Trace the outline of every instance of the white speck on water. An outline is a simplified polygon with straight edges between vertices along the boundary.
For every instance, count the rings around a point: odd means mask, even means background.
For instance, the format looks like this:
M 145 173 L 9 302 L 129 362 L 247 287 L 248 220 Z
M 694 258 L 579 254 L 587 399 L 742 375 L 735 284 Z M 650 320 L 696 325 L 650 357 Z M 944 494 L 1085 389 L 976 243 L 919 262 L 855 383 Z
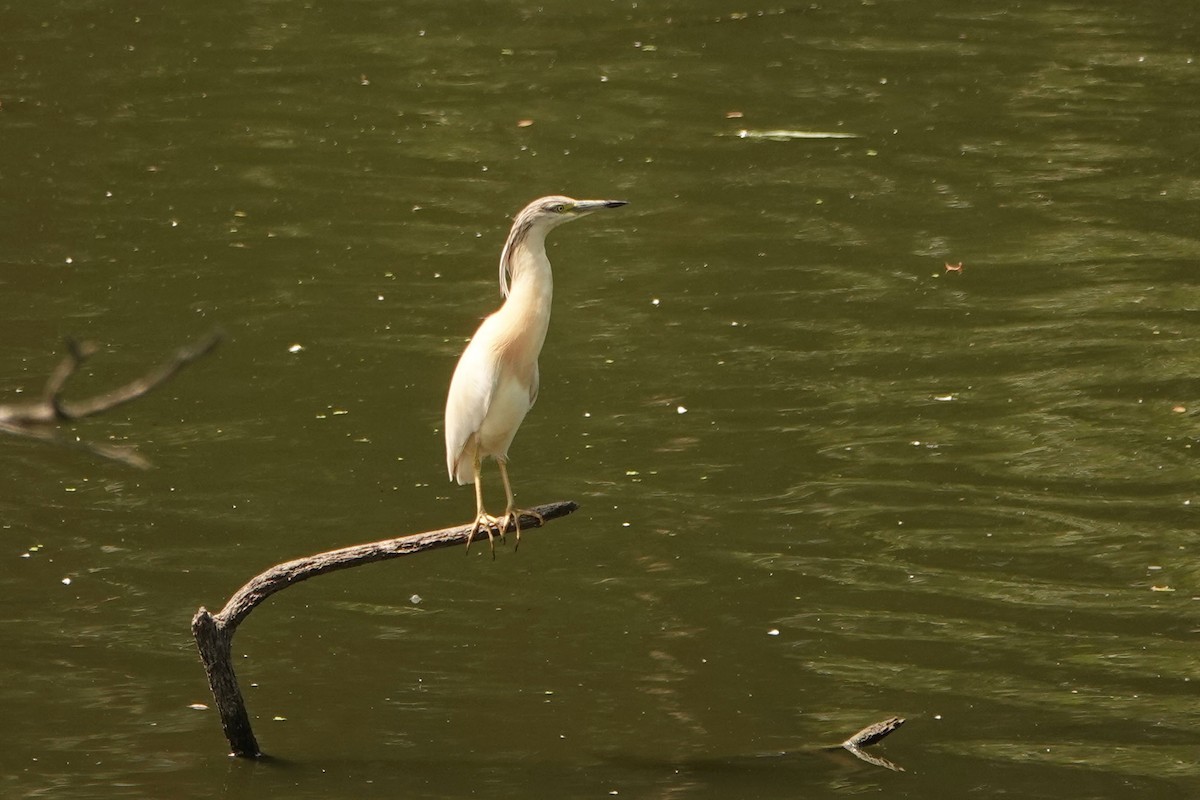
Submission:
M 767 631 L 767 635 L 772 636 L 779 636 L 780 632 L 778 628 L 773 628 Z
M 415 605 L 421 603 L 422 599 L 419 595 L 414 593 L 410 598 L 410 602 Z
M 681 405 L 676 407 L 676 413 L 680 415 L 686 414 L 689 410 L 685 407 Z
M 302 344 L 296 343 L 290 345 L 288 349 L 288 353 L 299 353 L 305 349 Z

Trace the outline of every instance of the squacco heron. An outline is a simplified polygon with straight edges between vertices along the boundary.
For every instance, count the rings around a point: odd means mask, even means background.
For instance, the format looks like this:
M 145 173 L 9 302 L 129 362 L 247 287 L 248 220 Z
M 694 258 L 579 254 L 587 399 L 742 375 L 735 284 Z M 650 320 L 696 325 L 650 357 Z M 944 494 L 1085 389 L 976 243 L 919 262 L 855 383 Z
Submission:
M 547 196 L 531 202 L 516 216 L 499 260 L 499 281 L 504 303 L 482 323 L 460 357 L 451 381 L 445 411 L 445 437 L 449 479 L 462 485 L 475 483 L 476 515 L 467 547 L 480 529 L 486 530 L 494 558 L 493 530 L 502 537 L 511 523 L 519 546 L 521 513 L 537 517 L 537 513 L 516 508 L 507 469 L 508 450 L 518 429 L 537 397 L 539 386 L 538 359 L 546 337 L 551 309 L 553 282 L 544 237 L 556 226 L 602 209 L 625 206 L 626 200 L 577 200 L 563 196 Z M 494 517 L 484 510 L 480 463 L 489 456 L 497 460 L 508 504 L 502 517 Z

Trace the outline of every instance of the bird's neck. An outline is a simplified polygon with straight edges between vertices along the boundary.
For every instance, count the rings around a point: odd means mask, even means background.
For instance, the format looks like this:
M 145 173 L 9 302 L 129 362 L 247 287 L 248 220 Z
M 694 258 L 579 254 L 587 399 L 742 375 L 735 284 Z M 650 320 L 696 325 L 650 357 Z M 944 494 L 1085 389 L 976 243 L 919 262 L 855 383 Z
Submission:
M 497 314 L 506 319 L 506 327 L 513 335 L 506 351 L 512 357 L 535 364 L 548 331 L 553 288 L 552 276 L 542 237 L 536 237 L 531 241 L 521 242 L 509 254 L 510 284 L 507 299 Z
M 534 236 L 516 246 L 510 254 L 510 282 L 508 303 L 513 303 L 515 299 L 519 305 L 529 304 L 542 311 L 548 319 L 553 291 L 553 279 L 550 264 L 546 254 L 544 237 Z

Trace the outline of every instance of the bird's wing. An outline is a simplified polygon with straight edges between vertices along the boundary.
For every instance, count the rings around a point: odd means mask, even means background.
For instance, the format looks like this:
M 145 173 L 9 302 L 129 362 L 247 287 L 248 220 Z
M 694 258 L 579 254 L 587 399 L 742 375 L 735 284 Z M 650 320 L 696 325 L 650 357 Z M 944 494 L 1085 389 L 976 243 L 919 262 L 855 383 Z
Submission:
M 537 360 L 533 365 L 529 396 L 529 404 L 531 408 L 534 405 L 538 396 L 540 385 L 540 370 Z
M 498 362 L 494 352 L 485 343 L 489 340 L 486 331 L 490 317 L 480 327 L 460 357 L 450 384 L 445 411 L 445 432 L 447 467 L 450 479 L 469 484 L 474 478 L 473 471 L 468 467 L 465 472 L 460 466 L 467 444 L 479 429 L 493 398 L 499 374 Z

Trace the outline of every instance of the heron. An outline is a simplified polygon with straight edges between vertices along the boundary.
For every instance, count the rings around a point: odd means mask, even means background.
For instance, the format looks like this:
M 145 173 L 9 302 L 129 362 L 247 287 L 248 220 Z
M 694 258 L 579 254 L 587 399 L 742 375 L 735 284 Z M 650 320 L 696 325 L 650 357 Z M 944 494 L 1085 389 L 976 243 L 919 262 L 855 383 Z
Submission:
M 480 529 L 486 530 L 494 559 L 493 529 L 502 538 L 511 523 L 519 546 L 521 513 L 541 519 L 536 512 L 516 508 L 507 468 L 508 450 L 521 423 L 537 399 L 539 387 L 538 359 L 548 330 L 553 289 L 552 270 L 545 250 L 545 238 L 553 228 L 597 211 L 627 205 L 623 200 L 580 200 L 555 195 L 534 200 L 516 215 L 499 260 L 499 282 L 503 303 L 499 309 L 484 319 L 459 358 L 448 392 L 444 424 L 447 466 L 450 480 L 462 485 L 475 483 L 476 514 L 467 543 L 467 549 Z M 504 515 L 497 518 L 485 512 L 480 467 L 487 456 L 497 462 L 507 498 Z

